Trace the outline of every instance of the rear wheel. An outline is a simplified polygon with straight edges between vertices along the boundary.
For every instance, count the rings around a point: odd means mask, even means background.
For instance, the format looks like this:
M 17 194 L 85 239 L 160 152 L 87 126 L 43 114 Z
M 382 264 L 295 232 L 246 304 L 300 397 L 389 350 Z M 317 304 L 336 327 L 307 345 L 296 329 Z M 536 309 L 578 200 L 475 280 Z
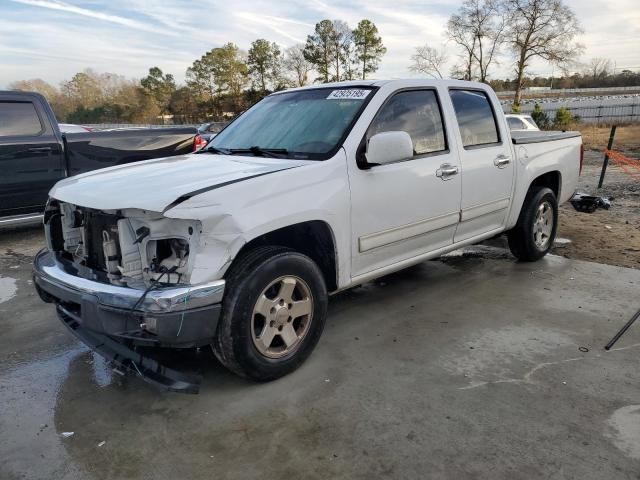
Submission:
M 267 246 L 257 248 L 247 253 L 232 266 L 227 277 L 226 292 L 219 324 L 213 348 L 218 359 L 228 368 L 238 374 L 261 381 L 273 380 L 289 373 L 302 364 L 315 348 L 324 327 L 328 300 L 324 279 L 319 268 L 309 257 L 282 247 Z
M 536 261 L 548 253 L 553 244 L 557 230 L 558 214 L 557 200 L 553 191 L 545 187 L 534 187 L 528 193 L 523 206 L 516 226 L 508 232 L 508 241 L 511 252 L 521 261 Z

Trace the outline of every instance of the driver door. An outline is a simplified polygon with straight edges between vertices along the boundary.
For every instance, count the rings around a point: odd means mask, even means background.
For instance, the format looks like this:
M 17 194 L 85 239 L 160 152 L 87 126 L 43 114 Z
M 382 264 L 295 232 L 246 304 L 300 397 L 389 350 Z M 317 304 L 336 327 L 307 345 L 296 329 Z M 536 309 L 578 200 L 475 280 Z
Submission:
M 350 159 L 349 177 L 351 190 L 352 252 L 352 277 L 357 277 L 452 244 L 455 231 L 459 221 L 461 194 L 460 164 L 457 155 L 449 149 L 449 139 L 443 121 L 443 113 L 436 89 L 420 89 L 403 90 L 393 93 L 380 108 L 367 130 L 364 141 L 367 143 L 374 134 L 391 131 L 404 131 L 410 135 L 413 145 L 413 156 L 404 160 L 362 168 L 355 167 L 357 159 Z

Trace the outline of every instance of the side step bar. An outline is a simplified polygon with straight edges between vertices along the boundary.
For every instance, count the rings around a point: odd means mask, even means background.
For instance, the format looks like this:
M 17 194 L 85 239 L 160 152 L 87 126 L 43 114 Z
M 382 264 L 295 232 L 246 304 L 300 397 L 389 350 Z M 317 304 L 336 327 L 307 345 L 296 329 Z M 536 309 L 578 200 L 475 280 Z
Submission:
M 33 213 L 29 214 L 25 214 L 4 217 L 0 217 L 0 230 L 4 229 L 17 227 L 22 226 L 36 225 L 39 223 L 41 224 L 43 220 L 43 214 L 39 213 Z

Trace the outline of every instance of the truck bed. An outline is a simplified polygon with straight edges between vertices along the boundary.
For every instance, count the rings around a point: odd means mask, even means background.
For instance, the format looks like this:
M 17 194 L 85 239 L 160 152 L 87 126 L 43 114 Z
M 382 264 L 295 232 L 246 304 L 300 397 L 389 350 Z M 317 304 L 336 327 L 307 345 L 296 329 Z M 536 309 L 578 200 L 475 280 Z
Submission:
M 511 134 L 512 142 L 517 145 L 524 144 L 539 143 L 552 141 L 576 137 L 580 137 L 582 133 L 575 131 L 513 131 Z

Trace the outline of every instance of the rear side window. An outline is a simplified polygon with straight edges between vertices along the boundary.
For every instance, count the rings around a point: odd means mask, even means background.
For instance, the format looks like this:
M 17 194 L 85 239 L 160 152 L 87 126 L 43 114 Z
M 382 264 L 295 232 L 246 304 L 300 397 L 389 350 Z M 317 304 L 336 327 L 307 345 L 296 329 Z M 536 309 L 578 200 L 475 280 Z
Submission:
M 0 102 L 0 136 L 28 136 L 39 135 L 42 131 L 42 126 L 38 115 L 32 102 Z
M 495 116 L 489 100 L 485 93 L 481 91 L 469 90 L 451 90 L 450 95 L 453 103 L 463 142 L 464 147 L 468 147 L 498 143 L 500 141 Z
M 368 129 L 366 137 L 367 142 L 375 134 L 391 131 L 404 131 L 410 135 L 413 143 L 414 156 L 447 150 L 441 113 L 435 91 L 431 90 L 416 90 L 397 93 L 383 106 Z
M 517 118 L 513 117 L 509 117 L 507 118 L 508 124 L 511 130 L 521 130 L 526 129 L 526 126 L 523 121 Z

